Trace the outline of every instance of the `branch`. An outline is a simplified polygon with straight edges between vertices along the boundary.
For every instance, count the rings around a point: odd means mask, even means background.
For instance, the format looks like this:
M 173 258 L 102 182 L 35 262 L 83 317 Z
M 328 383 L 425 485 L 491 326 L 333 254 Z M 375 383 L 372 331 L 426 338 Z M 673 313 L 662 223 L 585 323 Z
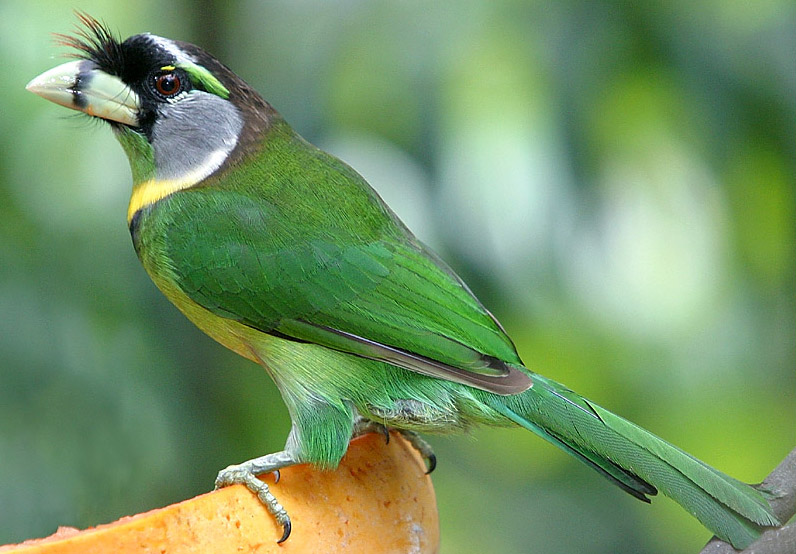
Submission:
M 770 504 L 774 513 L 781 522 L 787 523 L 796 512 L 796 449 L 793 449 L 787 456 L 768 476 L 757 488 L 771 492 L 773 496 Z M 777 554 L 787 552 L 796 552 L 796 520 L 782 527 L 766 530 L 757 541 L 744 550 L 744 554 Z M 700 554 L 734 554 L 738 552 L 729 544 L 715 537 L 709 541 Z
M 321 471 L 304 464 L 282 469 L 279 484 L 273 484 L 273 475 L 264 476 L 273 492 L 293 518 L 293 533 L 285 543 L 278 545 L 276 541 L 282 534 L 282 529 L 251 492 L 241 485 L 227 487 L 166 507 L 81 531 L 63 526 L 52 537 L 27 541 L 23 544 L 0 546 L 2 554 L 73 554 L 87 552 L 98 554 L 165 552 L 229 552 L 288 553 L 412 552 L 425 553 L 436 552 L 439 547 L 439 525 L 434 492 L 423 461 L 413 447 L 399 434 L 393 432 L 389 444 L 385 444 L 384 435 L 367 434 L 352 441 L 347 453 L 335 471 Z

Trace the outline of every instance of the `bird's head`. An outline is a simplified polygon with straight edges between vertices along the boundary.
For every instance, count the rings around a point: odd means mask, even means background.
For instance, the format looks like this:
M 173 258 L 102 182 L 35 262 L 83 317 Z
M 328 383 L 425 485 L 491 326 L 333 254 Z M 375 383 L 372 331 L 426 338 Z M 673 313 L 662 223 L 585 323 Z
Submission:
M 103 120 L 110 124 L 129 157 L 135 184 L 151 180 L 180 183 L 180 188 L 197 183 L 243 155 L 252 142 L 258 141 L 277 114 L 254 90 L 228 68 L 198 46 L 149 34 L 138 34 L 120 42 L 106 27 L 87 15 L 79 14 L 83 26 L 75 36 L 60 36 L 61 42 L 77 50 L 77 59 L 54 68 L 38 76 L 27 85 L 27 89 L 53 102 Z

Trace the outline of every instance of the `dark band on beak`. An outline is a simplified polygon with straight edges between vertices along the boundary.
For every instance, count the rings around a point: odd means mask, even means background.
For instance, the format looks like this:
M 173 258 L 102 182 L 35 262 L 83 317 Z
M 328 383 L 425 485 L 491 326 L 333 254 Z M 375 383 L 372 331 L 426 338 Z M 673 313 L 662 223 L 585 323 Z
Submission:
M 138 116 L 140 104 L 137 94 L 120 79 L 101 70 L 95 62 L 88 60 L 76 60 L 54 68 L 33 79 L 27 86 L 28 90 L 65 107 L 83 112 L 91 116 L 136 127 L 139 123 Z

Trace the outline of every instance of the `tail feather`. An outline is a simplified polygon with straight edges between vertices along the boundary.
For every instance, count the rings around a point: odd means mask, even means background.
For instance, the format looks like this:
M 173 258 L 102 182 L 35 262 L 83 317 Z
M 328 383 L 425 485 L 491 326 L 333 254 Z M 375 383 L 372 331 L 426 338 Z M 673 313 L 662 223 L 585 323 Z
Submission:
M 569 444 L 565 440 L 538 426 L 531 421 L 523 418 L 506 407 L 501 405 L 498 410 L 515 422 L 555 445 L 581 462 L 593 468 L 610 481 L 628 493 L 642 501 L 649 503 L 651 501 L 646 495 L 657 495 L 657 489 L 642 479 L 595 453 L 587 450 L 579 450 Z
M 715 534 L 738 548 L 744 548 L 755 541 L 764 527 L 780 525 L 763 495 L 755 489 L 712 468 L 638 426 L 588 401 L 553 381 L 534 374 L 534 386 L 521 394 L 505 397 L 493 397 L 492 407 L 514 422 L 530 430 L 596 470 L 634 497 L 649 502 L 647 495 L 655 495 L 657 489 L 680 504 Z

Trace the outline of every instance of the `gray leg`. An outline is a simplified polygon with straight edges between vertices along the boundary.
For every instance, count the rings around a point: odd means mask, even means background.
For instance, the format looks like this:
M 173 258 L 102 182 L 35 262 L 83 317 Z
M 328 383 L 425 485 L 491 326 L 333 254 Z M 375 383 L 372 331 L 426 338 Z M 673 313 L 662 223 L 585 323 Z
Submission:
M 430 444 L 421 437 L 415 431 L 399 429 L 399 433 L 415 448 L 426 461 L 428 466 L 426 474 L 433 472 L 436 467 L 437 459 Z
M 236 465 L 231 465 L 219 472 L 215 482 L 216 489 L 235 484 L 243 484 L 256 495 L 283 528 L 283 535 L 277 543 L 283 543 L 289 536 L 291 532 L 291 522 L 289 516 L 284 508 L 271 493 L 268 485 L 255 476 L 276 471 L 278 476 L 278 470 L 300 462 L 288 449 L 253 459 Z
M 389 430 L 386 425 L 367 419 L 358 414 L 357 413 L 354 420 L 352 434 L 352 439 L 371 432 L 381 434 L 385 437 L 385 441 L 389 444 Z

